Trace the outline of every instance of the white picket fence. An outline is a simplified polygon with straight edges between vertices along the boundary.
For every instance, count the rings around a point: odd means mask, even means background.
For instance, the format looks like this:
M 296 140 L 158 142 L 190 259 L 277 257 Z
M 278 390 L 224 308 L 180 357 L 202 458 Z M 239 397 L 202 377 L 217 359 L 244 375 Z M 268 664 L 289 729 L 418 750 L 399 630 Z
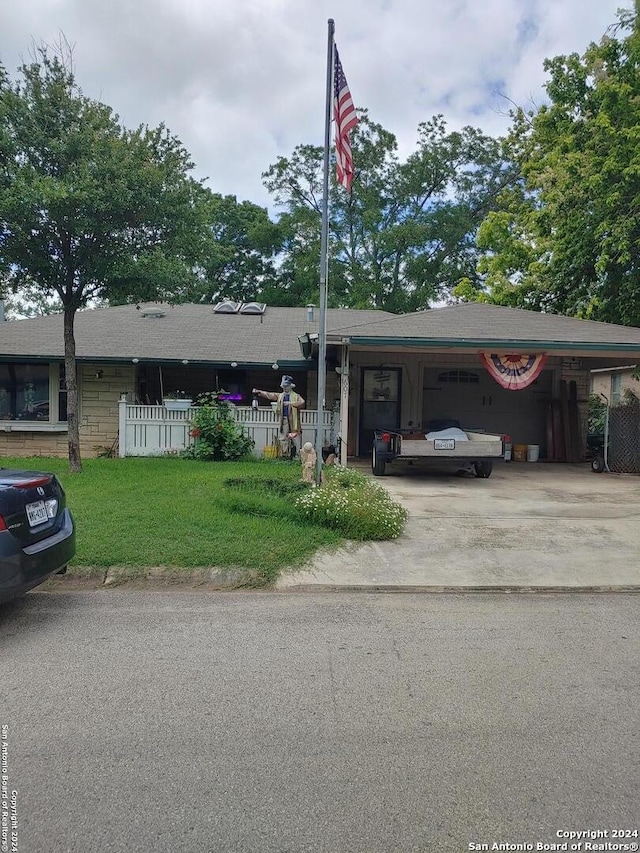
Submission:
M 164 406 L 131 404 L 123 400 L 119 402 L 119 456 L 153 456 L 177 453 L 187 447 L 192 440 L 189 435 L 190 421 L 195 411 L 193 408 L 186 411 L 168 411 Z M 264 447 L 272 445 L 279 432 L 279 421 L 275 412 L 268 408 L 234 407 L 231 411 L 238 422 L 242 424 L 246 433 L 254 442 L 254 455 L 262 456 Z M 302 442 L 311 441 L 315 446 L 319 413 L 315 410 L 301 410 Z M 338 414 L 330 411 L 323 411 L 322 442 L 335 443 Z

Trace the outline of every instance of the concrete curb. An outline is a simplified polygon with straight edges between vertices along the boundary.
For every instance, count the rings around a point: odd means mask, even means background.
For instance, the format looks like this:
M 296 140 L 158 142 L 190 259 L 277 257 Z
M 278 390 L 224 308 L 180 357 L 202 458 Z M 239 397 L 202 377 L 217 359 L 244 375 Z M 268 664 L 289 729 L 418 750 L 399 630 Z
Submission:
M 274 587 L 277 592 L 352 592 L 448 594 L 466 593 L 477 594 L 529 594 L 546 593 L 550 594 L 565 593 L 580 593 L 584 594 L 603 593 L 640 593 L 640 585 L 549 586 L 516 586 L 510 585 L 498 586 L 446 586 L 424 585 L 388 585 L 382 584 L 362 585 L 350 584 L 346 585 L 328 584 L 301 584 L 278 588 Z
M 159 567 L 147 568 L 127 566 L 109 567 L 101 573 L 55 575 L 39 588 L 46 591 L 57 591 L 113 589 L 126 586 L 138 588 L 178 587 L 205 588 L 211 590 L 229 591 L 245 588 L 259 588 L 265 586 L 256 571 L 247 569 L 223 570 L 215 568 L 189 569 Z
M 183 587 L 213 591 L 236 591 L 244 589 L 284 593 L 302 593 L 319 592 L 439 594 L 495 594 L 640 593 L 640 585 L 611 584 L 607 585 L 463 585 L 355 584 L 302 583 L 279 586 L 277 581 L 272 585 L 263 584 L 255 570 L 183 569 L 157 567 L 137 572 L 135 567 L 111 567 L 100 576 L 70 574 L 53 577 L 39 588 L 44 591 L 77 591 L 121 588 L 152 589 L 172 587 Z

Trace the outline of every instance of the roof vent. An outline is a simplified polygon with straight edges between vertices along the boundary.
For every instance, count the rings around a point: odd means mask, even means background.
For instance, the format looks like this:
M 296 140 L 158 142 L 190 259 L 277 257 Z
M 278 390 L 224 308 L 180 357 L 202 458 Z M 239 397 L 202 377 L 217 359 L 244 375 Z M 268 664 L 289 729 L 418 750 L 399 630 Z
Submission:
M 141 311 L 141 316 L 144 318 L 152 318 L 157 319 L 161 318 L 165 316 L 165 312 L 161 308 L 155 307 L 149 307 Z
M 229 300 L 223 300 L 215 305 L 213 309 L 214 313 L 233 314 L 238 313 L 242 303 Z
M 262 303 L 255 301 L 251 301 L 253 302 L 243 303 L 240 309 L 240 314 L 246 314 L 261 315 L 265 313 L 266 307 L 266 303 Z

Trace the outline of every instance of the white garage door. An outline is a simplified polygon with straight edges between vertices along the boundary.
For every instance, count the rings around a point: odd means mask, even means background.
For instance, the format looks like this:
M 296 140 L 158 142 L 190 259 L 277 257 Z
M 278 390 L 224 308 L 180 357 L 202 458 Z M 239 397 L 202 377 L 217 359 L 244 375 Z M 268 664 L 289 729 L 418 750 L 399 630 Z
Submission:
M 481 429 L 491 432 L 509 434 L 514 443 L 541 445 L 543 452 L 546 438 L 546 418 L 547 406 L 551 399 L 552 371 L 543 371 L 535 382 L 527 388 L 519 391 L 508 391 L 499 386 L 483 367 L 471 366 L 463 368 L 427 368 L 424 373 L 422 423 L 425 429 L 429 421 L 437 419 L 456 419 L 466 429 Z

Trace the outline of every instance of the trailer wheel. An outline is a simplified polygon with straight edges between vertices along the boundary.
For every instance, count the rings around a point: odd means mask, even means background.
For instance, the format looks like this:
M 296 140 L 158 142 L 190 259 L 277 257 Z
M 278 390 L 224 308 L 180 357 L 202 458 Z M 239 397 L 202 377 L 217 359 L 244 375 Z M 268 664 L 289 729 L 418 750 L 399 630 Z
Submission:
M 604 457 L 600 456 L 596 456 L 591 462 L 591 470 L 596 473 L 602 473 L 605 468 Z
M 378 455 L 376 445 L 376 441 L 374 440 L 372 451 L 372 473 L 376 476 L 384 476 L 386 463 L 384 459 L 380 459 Z
M 489 478 L 492 472 L 493 464 L 491 460 L 483 460 L 474 462 L 474 466 L 476 477 L 481 478 Z

